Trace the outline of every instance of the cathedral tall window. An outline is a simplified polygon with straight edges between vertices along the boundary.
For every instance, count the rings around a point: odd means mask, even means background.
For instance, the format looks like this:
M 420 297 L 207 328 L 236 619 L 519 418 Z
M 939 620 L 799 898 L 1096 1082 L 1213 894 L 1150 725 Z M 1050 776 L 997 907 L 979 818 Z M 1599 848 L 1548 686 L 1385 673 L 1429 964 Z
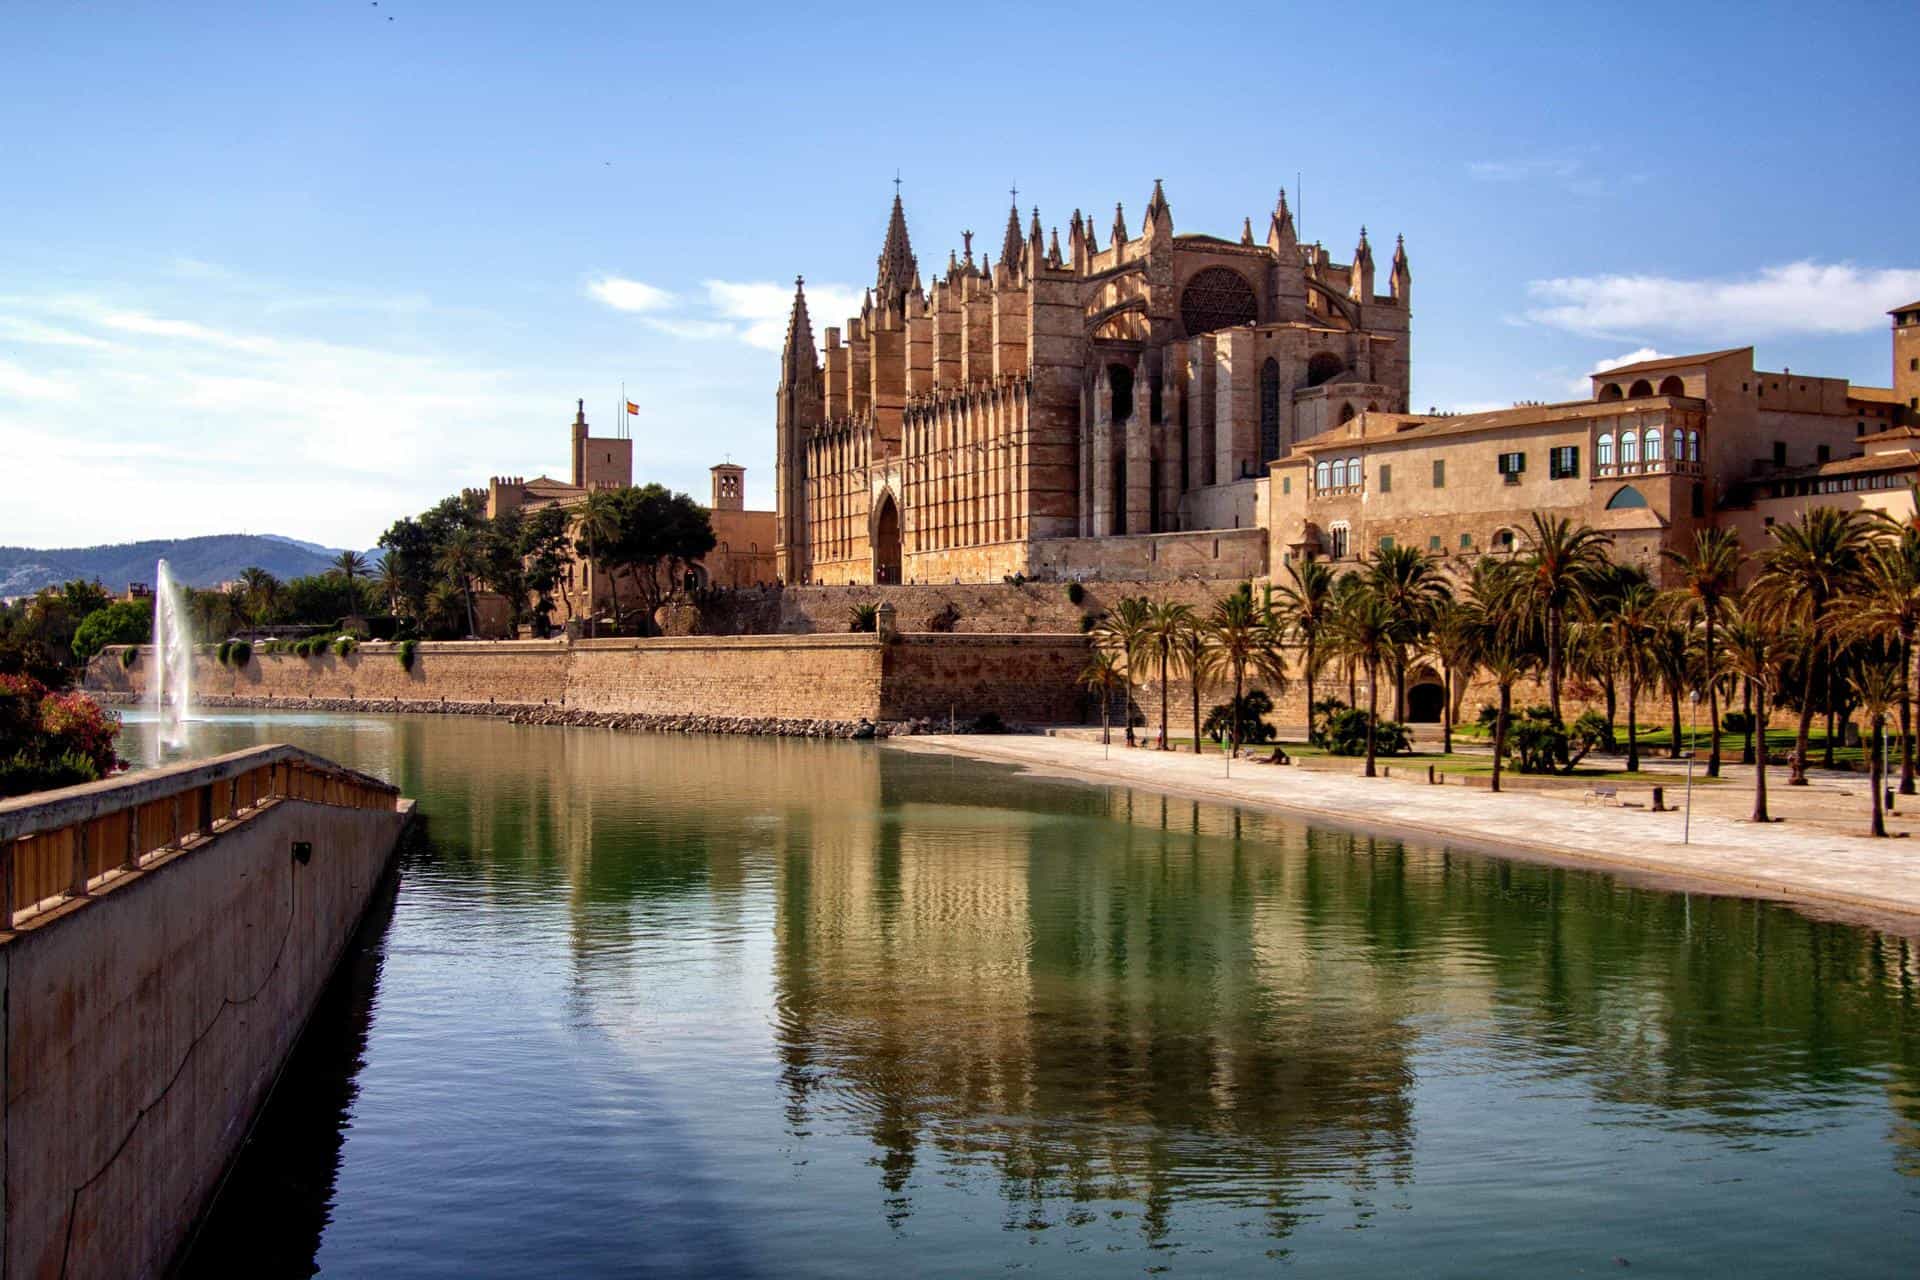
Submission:
M 1260 425 L 1260 456 L 1263 461 L 1271 461 L 1280 457 L 1280 392 L 1278 363 L 1269 357 L 1261 368 L 1259 391 Z
M 1109 374 L 1112 404 L 1112 420 L 1117 426 L 1130 420 L 1133 409 L 1133 371 L 1123 365 L 1109 365 Z
M 1189 337 L 1233 326 L 1254 323 L 1258 318 L 1258 303 L 1253 287 L 1240 273 L 1225 267 L 1209 267 L 1198 272 L 1190 279 L 1181 295 L 1181 319 Z

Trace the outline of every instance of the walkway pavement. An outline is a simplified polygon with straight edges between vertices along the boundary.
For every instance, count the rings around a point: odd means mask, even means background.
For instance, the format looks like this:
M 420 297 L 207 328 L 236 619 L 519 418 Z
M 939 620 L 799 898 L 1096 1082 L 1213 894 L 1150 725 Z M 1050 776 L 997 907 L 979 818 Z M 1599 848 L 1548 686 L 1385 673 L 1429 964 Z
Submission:
M 1465 844 L 1520 858 L 1603 865 L 1755 896 L 1834 904 L 1855 913 L 1894 914 L 1907 929 L 1920 919 L 1920 840 L 1867 838 L 1867 781 L 1864 775 L 1815 772 L 1808 788 L 1787 788 L 1785 768 L 1769 769 L 1770 809 L 1785 820 L 1762 826 L 1746 820 L 1752 804 L 1752 768 L 1729 765 L 1725 782 L 1695 788 L 1690 842 L 1683 843 L 1684 814 L 1646 808 L 1647 786 L 1621 785 L 1622 806 L 1583 799 L 1584 787 L 1492 793 L 1482 787 L 1426 784 L 1424 765 L 1415 778 L 1361 778 L 1358 766 L 1306 769 L 1234 760 L 1230 777 L 1224 756 L 1113 747 L 1109 759 L 1100 743 L 1062 737 L 934 735 L 890 739 L 896 748 L 953 752 L 1089 782 L 1134 785 L 1171 793 L 1314 816 L 1329 823 L 1417 841 Z M 1891 831 L 1920 830 L 1920 799 L 1906 797 L 1909 815 L 1888 820 Z M 1668 785 L 1668 804 L 1682 802 L 1681 785 Z

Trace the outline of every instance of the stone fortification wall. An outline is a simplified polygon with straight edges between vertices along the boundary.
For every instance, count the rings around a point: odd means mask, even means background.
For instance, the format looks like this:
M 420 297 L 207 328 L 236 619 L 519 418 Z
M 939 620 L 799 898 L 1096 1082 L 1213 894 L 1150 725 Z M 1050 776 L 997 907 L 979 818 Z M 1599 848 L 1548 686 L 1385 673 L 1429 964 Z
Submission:
M 212 1196 L 382 878 L 404 821 L 403 814 L 282 799 L 181 851 L 161 852 L 136 870 L 0 934 L 0 980 L 4 980 L 4 1147 L 6 1168 L 5 1274 L 16 1276 L 127 1276 L 164 1274 Z M 136 775 L 96 787 L 139 787 L 152 775 Z M 289 856 L 294 841 L 311 842 L 308 863 Z M 29 802 L 0 807 L 0 819 L 18 818 Z
M 891 602 L 903 632 L 935 631 L 976 634 L 1081 633 L 1086 619 L 1107 611 L 1123 596 L 1140 595 L 1187 604 L 1202 612 L 1245 580 L 1208 578 L 1155 582 L 1088 581 L 1080 586 L 1081 601 L 1074 603 L 1067 583 L 926 584 L 796 587 L 723 593 L 703 605 L 703 630 L 713 634 L 846 634 L 849 610 L 856 604 Z
M 467 713 L 537 708 L 618 717 L 636 727 L 701 729 L 762 723 L 766 732 L 814 732 L 821 728 L 955 715 L 967 722 L 990 712 L 1009 724 L 1078 722 L 1084 702 L 1075 679 L 1085 660 L 1086 639 L 1077 631 L 1062 635 L 915 635 L 884 644 L 871 634 L 662 638 L 565 642 L 422 643 L 407 671 L 390 645 L 366 645 L 344 658 L 257 654 L 240 670 L 222 667 L 209 652 L 196 656 L 195 693 L 212 705 L 260 703 L 407 710 L 442 707 Z M 151 652 L 143 648 L 129 668 L 116 647 L 92 661 L 85 681 L 89 690 L 132 698 L 144 696 L 153 667 Z

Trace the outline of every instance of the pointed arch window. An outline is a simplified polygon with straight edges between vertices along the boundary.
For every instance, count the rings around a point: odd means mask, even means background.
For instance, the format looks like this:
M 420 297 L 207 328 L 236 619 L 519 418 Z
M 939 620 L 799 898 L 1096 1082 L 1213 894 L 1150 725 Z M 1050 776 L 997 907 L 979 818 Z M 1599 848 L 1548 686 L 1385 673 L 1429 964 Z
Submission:
M 1260 458 L 1264 462 L 1269 462 L 1280 457 L 1280 374 L 1277 361 L 1270 357 L 1262 364 L 1259 387 Z
M 1625 485 L 1613 494 L 1606 504 L 1606 509 L 1613 510 L 1646 508 L 1648 504 L 1643 494 L 1634 485 Z

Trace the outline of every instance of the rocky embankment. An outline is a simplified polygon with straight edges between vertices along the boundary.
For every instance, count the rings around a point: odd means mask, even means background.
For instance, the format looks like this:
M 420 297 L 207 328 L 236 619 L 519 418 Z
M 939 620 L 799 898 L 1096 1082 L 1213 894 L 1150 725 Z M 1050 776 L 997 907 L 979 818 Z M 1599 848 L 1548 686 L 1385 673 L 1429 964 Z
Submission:
M 936 731 L 931 721 L 885 722 L 699 715 L 659 715 L 595 711 L 551 705 L 437 700 L 245 697 L 209 695 L 195 699 L 198 705 L 210 708 L 249 708 L 291 711 L 402 714 L 437 714 L 500 717 L 517 724 L 602 728 L 635 732 L 726 734 L 819 738 L 865 739 Z M 133 694 L 90 690 L 87 695 L 104 705 L 135 705 L 141 700 Z

